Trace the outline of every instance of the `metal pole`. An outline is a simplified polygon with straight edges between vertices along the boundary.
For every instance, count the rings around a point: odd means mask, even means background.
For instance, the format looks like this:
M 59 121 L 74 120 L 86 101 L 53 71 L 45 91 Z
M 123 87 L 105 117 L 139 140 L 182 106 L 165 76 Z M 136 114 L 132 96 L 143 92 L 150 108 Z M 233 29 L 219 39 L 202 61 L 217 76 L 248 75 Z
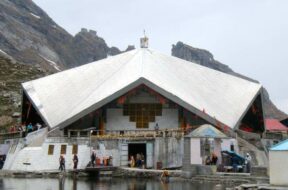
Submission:
M 92 154 L 92 148 L 91 137 L 93 130 L 90 130 L 89 143 L 90 141 L 89 145 L 90 143 L 90 157 Z M 91 162 L 91 164 L 92 164 L 92 163 Z

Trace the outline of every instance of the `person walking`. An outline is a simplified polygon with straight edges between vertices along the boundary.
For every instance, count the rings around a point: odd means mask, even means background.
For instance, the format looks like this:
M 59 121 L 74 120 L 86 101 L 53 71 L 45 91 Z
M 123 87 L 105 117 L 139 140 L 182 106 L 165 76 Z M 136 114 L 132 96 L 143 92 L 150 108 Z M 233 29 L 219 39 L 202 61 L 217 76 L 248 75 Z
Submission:
M 73 160 L 74 166 L 73 164 L 73 169 L 77 169 L 78 163 L 78 158 L 77 154 L 74 154 Z
M 94 167 L 95 166 L 96 154 L 94 150 L 93 149 L 91 156 L 91 166 Z
M 65 172 L 65 159 L 63 155 L 60 155 L 59 162 L 59 166 L 60 164 L 59 169 L 61 171 L 63 171 L 64 170 Z

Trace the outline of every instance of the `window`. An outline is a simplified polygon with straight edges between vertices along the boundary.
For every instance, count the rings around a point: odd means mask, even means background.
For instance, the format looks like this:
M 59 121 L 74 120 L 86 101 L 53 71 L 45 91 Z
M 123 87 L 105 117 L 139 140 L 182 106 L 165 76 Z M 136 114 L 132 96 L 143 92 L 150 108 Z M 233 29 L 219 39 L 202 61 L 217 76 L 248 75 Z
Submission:
M 54 145 L 49 145 L 48 148 L 48 155 L 53 155 L 54 151 Z
M 72 154 L 78 154 L 78 145 L 74 144 L 72 147 Z
M 60 154 L 66 154 L 67 145 L 61 145 L 61 149 Z
M 149 104 L 141 103 L 143 104 L 137 103 L 133 104 L 124 104 L 123 109 L 123 115 L 125 116 L 129 116 L 130 122 L 136 122 L 136 128 L 149 128 L 149 122 L 155 122 L 155 116 L 161 116 L 162 114 L 162 105 L 160 104 Z

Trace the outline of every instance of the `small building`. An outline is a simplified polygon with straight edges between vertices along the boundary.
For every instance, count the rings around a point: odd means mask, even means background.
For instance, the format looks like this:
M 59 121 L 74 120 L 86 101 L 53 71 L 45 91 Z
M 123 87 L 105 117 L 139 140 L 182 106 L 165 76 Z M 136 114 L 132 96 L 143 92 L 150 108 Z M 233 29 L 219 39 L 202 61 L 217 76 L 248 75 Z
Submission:
M 193 131 L 189 134 L 184 137 L 190 139 L 190 148 L 191 164 L 205 164 L 205 159 L 213 153 L 218 157 L 218 162 L 216 163 L 220 163 L 222 162 L 221 157 L 221 151 L 227 150 L 232 151 L 238 150 L 237 145 L 236 139 L 231 137 L 229 137 L 213 126 L 208 124 L 204 124 L 199 127 Z
M 266 147 L 270 148 L 272 145 L 276 144 L 284 139 L 286 139 L 288 136 L 287 137 L 288 131 L 288 127 L 287 127 L 280 122 L 279 120 L 275 119 L 265 119 L 265 123 L 266 129 L 263 135 L 263 137 L 262 141 L 265 141 Z
M 205 168 L 205 164 L 207 157 L 209 157 L 213 154 L 217 155 L 218 160 L 216 166 L 222 164 L 222 156 L 221 151 L 229 151 L 238 152 L 238 145 L 236 139 L 228 136 L 215 127 L 209 124 L 205 124 L 200 126 L 185 136 L 184 143 L 184 151 L 183 170 L 189 171 L 189 168 L 193 170 L 193 168 L 197 168 L 203 171 L 198 171 L 198 173 L 205 172 L 209 173 L 209 166 Z M 202 167 L 199 166 L 202 165 Z
M 288 182 L 287 178 L 288 174 L 288 140 L 287 140 L 280 142 L 281 143 L 275 145 L 270 149 L 269 154 L 269 162 L 270 180 L 270 184 L 273 185 L 284 186 L 288 186 Z
M 265 119 L 265 121 L 266 131 L 273 132 L 287 132 L 288 130 L 288 128 L 278 120 L 276 119 Z

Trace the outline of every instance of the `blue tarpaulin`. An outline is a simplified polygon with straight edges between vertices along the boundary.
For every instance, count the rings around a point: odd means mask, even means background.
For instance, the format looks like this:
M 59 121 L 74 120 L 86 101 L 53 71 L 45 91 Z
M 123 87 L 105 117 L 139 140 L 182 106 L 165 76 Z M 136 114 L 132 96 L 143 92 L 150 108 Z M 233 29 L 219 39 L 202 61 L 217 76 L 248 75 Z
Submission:
M 241 165 L 245 163 L 245 158 L 242 156 L 238 154 L 233 151 L 225 150 L 226 151 L 221 151 L 221 152 L 226 154 L 232 157 L 235 157 L 237 160 L 239 165 L 240 164 Z

